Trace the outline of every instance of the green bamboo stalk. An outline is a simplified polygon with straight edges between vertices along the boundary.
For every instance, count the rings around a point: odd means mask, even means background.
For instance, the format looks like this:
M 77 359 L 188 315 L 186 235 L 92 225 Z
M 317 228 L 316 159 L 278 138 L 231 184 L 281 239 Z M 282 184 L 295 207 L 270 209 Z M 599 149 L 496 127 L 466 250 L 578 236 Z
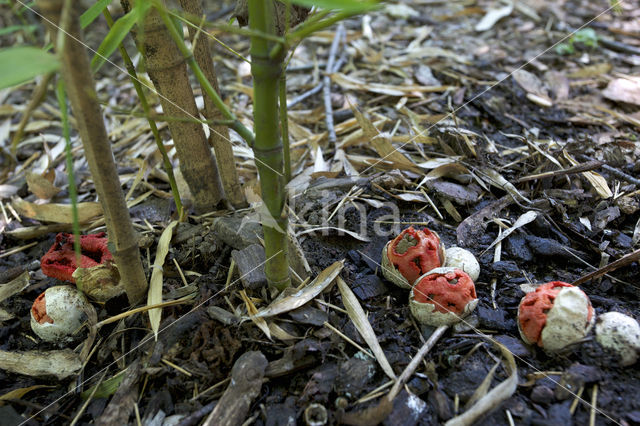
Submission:
M 154 5 L 175 43 L 203 89 L 222 113 L 224 117 L 233 122 L 228 126 L 238 133 L 250 146 L 254 145 L 254 134 L 242 124 L 222 100 L 208 80 L 199 66 L 190 50 L 182 38 L 163 5 L 156 2 Z
M 122 43 L 120 43 L 118 47 L 131 80 L 133 84 L 139 99 L 157 145 L 158 149 L 162 156 L 164 169 L 167 174 L 175 204 L 177 209 L 179 218 L 183 218 L 184 214 L 183 207 L 180 197 L 179 191 L 174 177 L 173 168 L 161 138 L 159 131 L 155 122 L 151 117 L 152 112 L 141 84 L 136 72 L 135 67 Z M 104 8 L 103 13 L 110 28 L 113 26 L 114 22 L 108 8 Z
M 280 122 L 283 144 L 283 149 L 285 180 L 287 183 L 292 179 L 290 153 L 290 145 L 288 127 L 288 116 L 286 90 L 286 74 L 283 72 L 280 78 L 279 85 L 279 106 Z
M 278 129 L 278 84 L 283 71 L 284 49 L 281 49 L 282 54 L 271 58 L 269 54 L 273 44 L 261 36 L 252 36 L 250 49 L 252 61 L 251 67 L 254 84 L 254 128 L 256 136 L 255 144 L 253 148 L 259 174 L 263 200 L 276 226 L 263 226 L 266 258 L 265 273 L 270 285 L 280 289 L 290 286 L 287 246 L 287 217 L 284 213 L 285 195 L 284 176 L 278 172 L 283 171 L 283 148 Z M 274 34 L 274 19 L 272 2 L 261 0 L 249 0 L 249 28 L 260 33 Z

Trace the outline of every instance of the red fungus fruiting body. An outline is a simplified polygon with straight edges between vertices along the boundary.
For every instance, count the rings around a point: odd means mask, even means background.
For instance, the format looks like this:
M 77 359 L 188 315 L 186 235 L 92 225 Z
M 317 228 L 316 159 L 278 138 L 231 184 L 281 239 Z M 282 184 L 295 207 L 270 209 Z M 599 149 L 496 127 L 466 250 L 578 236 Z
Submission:
M 518 324 L 520 332 L 524 340 L 530 344 L 534 343 L 541 347 L 548 346 L 543 344 L 543 330 L 547 324 L 548 314 L 554 306 L 555 301 L 561 291 L 565 289 L 574 289 L 579 291 L 584 297 L 588 304 L 587 311 L 586 323 L 589 324 L 593 321 L 593 309 L 588 301 L 588 297 L 583 292 L 573 285 L 559 281 L 554 281 L 541 285 L 531 292 L 524 296 L 519 306 L 518 315 Z
M 418 278 L 410 293 L 409 307 L 412 314 L 420 323 L 433 326 L 453 325 L 472 312 L 477 305 L 478 301 L 473 281 L 469 275 L 461 269 L 450 267 L 438 267 Z
M 421 278 L 418 283 L 414 286 L 414 300 L 419 303 L 430 303 L 435 305 L 435 311 L 443 313 L 452 312 L 459 315 L 463 313 L 468 303 L 476 299 L 475 285 L 469 275 L 460 269 L 452 269 L 442 273 L 430 273 Z
M 35 320 L 40 324 L 49 323 L 53 323 L 53 319 L 48 315 L 47 316 L 46 308 L 45 293 L 43 292 L 36 298 L 32 306 L 32 313 Z
M 398 270 L 403 277 L 411 284 L 412 284 L 422 275 L 437 267 L 441 266 L 444 260 L 443 249 L 439 237 L 433 232 L 428 229 L 420 230 L 409 227 L 394 239 L 387 247 L 387 255 L 389 260 Z
M 80 236 L 81 253 L 80 260 L 80 264 L 77 263 L 73 246 L 74 238 L 73 234 L 63 233 L 59 233 L 56 237 L 55 242 L 41 260 L 41 269 L 45 275 L 64 281 L 75 283 L 72 273 L 79 267 L 86 268 L 94 267 L 98 265 L 110 265 L 113 261 L 113 257 L 107 247 L 108 241 L 105 232 Z

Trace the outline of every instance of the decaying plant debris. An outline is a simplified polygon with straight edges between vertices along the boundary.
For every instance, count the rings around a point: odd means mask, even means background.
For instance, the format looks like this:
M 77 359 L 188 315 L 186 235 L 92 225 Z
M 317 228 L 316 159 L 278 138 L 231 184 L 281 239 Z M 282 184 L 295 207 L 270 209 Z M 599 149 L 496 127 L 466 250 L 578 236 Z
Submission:
M 126 296 L 95 305 L 98 318 L 90 318 L 73 348 L 40 341 L 30 330 L 30 307 L 37 295 L 59 282 L 42 274 L 39 261 L 58 233 L 72 231 L 59 111 L 52 91 L 36 109 L 28 107 L 43 92 L 36 82 L 0 92 L 0 141 L 3 145 L 0 239 L 0 422 L 35 424 L 184 424 L 301 424 L 325 420 L 329 424 L 640 424 L 640 368 L 619 366 L 615 353 L 603 349 L 591 334 L 554 356 L 521 342 L 516 321 L 519 299 L 538 284 L 556 280 L 578 285 L 589 297 L 597 315 L 614 310 L 639 319 L 640 157 L 640 10 L 635 2 L 620 3 L 621 13 L 602 13 L 610 3 L 578 1 L 518 3 L 481 1 L 415 1 L 395 4 L 344 22 L 344 33 L 334 28 L 314 34 L 297 48 L 287 72 L 292 178 L 289 186 L 290 253 L 300 246 L 292 286 L 277 298 L 266 289 L 248 286 L 237 271 L 263 273 L 259 265 L 231 252 L 261 248 L 260 221 L 264 219 L 251 149 L 231 131 L 237 172 L 250 208 L 236 211 L 213 211 L 178 222 L 166 173 L 131 83 L 119 70 L 105 66 L 95 78 L 128 207 L 140 239 L 142 260 L 152 288 L 147 305 L 125 312 Z M 421 326 L 410 316 L 407 292 L 382 278 L 380 253 L 387 242 L 410 225 L 435 230 L 445 245 L 467 248 L 479 259 L 481 273 L 475 284 L 479 302 L 473 314 L 451 328 Z M 249 65 L 211 40 L 222 97 L 247 128 L 253 124 Z M 84 232 L 104 231 L 104 219 L 79 141 L 74 139 L 74 162 Z M 248 39 L 215 30 L 210 34 L 247 57 Z M 229 19 L 234 5 L 205 1 L 205 10 L 217 19 Z M 0 36 L 3 47 L 42 34 L 17 31 Z M 103 21 L 84 36 L 95 48 L 108 29 Z M 563 38 L 587 22 L 598 38 L 595 46 L 581 33 Z M 6 152 L 17 130 L 24 132 L 13 161 Z M 16 15 L 6 7 L 0 11 L 3 27 L 16 24 Z M 167 142 L 167 124 L 158 113 L 158 126 Z M 31 114 L 23 130 L 20 122 L 25 114 Z

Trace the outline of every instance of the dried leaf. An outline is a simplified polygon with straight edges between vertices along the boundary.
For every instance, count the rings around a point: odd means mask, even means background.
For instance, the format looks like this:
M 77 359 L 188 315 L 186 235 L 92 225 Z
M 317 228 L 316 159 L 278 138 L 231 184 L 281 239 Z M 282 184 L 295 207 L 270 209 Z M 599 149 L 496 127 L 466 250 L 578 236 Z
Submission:
M 611 81 L 603 91 L 601 95 L 613 101 L 627 103 L 636 105 L 640 105 L 640 77 L 634 76 L 629 76 L 625 78 L 619 78 Z
M 26 201 L 20 198 L 16 198 L 12 201 L 12 205 L 19 214 L 26 217 L 40 221 L 46 222 L 61 223 L 69 224 L 73 222 L 72 218 L 71 205 L 67 204 L 47 203 L 49 204 L 37 204 Z M 82 202 L 77 204 L 79 221 L 81 223 L 85 223 L 94 218 L 103 214 L 101 205 L 97 202 Z
M 14 389 L 8 392 L 3 395 L 0 395 L 0 405 L 2 405 L 2 401 L 19 400 L 30 391 L 45 388 L 55 388 L 55 386 L 39 385 L 34 385 L 29 387 Z
M 528 203 L 532 202 L 520 193 L 515 186 L 508 181 L 496 171 L 492 169 L 486 168 L 481 169 L 481 170 L 488 183 L 508 192 L 514 199 L 519 199 L 523 200 Z
M 395 380 L 396 376 L 383 351 L 372 327 L 365 313 L 353 292 L 339 275 L 336 280 L 342 296 L 342 300 L 345 307 L 350 318 L 353 322 L 356 328 L 371 350 L 376 358 L 382 369 L 389 378 Z
M 179 223 L 173 220 L 163 231 L 159 239 L 151 277 L 148 292 L 147 305 L 154 305 L 162 302 L 163 268 L 164 262 L 169 250 L 173 228 Z M 149 309 L 148 313 L 151 327 L 157 340 L 161 317 L 162 310 L 159 308 Z
M 266 307 L 257 312 L 255 316 L 259 318 L 263 318 L 275 316 L 298 308 L 302 306 L 314 298 L 323 291 L 338 276 L 344 265 L 344 261 L 337 261 L 324 270 L 310 283 L 302 289 L 289 296 L 276 300 Z
M 7 311 L 1 308 L 0 309 L 0 322 L 7 321 L 14 318 L 15 316 Z
M 488 11 L 479 22 L 475 25 L 475 30 L 479 32 L 486 31 L 492 28 L 498 21 L 504 17 L 508 16 L 512 13 L 513 9 L 513 3 L 509 1 L 506 6 Z
M 520 69 L 513 72 L 512 76 L 515 81 L 527 92 L 542 97 L 549 98 L 548 93 L 545 87 L 543 82 L 534 74 L 528 71 Z
M 434 86 L 412 85 L 390 85 L 378 83 L 365 82 L 365 81 L 351 77 L 341 73 L 331 73 L 331 79 L 337 84 L 346 89 L 363 91 L 382 94 L 392 96 L 417 96 L 418 93 L 424 93 L 443 92 L 451 88 L 451 86 Z
M 272 336 L 280 340 L 285 342 L 289 342 L 300 339 L 300 337 L 291 334 L 286 331 L 274 322 L 268 322 L 268 328 Z
M 17 277 L 11 281 L 4 284 L 0 284 L 0 302 L 1 302 L 18 293 L 22 291 L 29 286 L 29 278 L 30 276 L 28 271 L 25 271 Z
M 43 199 L 50 199 L 61 191 L 61 188 L 56 187 L 51 180 L 41 174 L 29 172 L 26 175 L 26 179 L 29 190 L 32 193 L 38 198 Z
M 588 171 L 581 174 L 589 181 L 589 183 L 593 186 L 595 190 L 601 198 L 605 199 L 609 198 L 613 196 L 613 194 L 607 183 L 606 179 L 596 172 Z M 578 165 L 580 163 L 572 157 L 568 152 L 564 151 L 563 152 L 564 157 L 574 166 Z
M 266 321 L 262 318 L 258 317 L 257 315 L 259 311 L 251 300 L 246 294 L 245 290 L 240 290 L 239 293 L 244 302 L 247 309 L 248 315 L 252 322 L 262 330 L 265 335 L 271 340 L 272 340 L 270 328 Z
M 391 143 L 390 137 L 385 133 L 380 133 L 369 119 L 364 116 L 356 106 L 352 106 L 352 110 L 356 118 L 366 137 L 368 138 L 378 154 L 385 160 L 390 161 L 396 164 L 398 169 L 409 170 L 420 173 L 420 168 L 415 165 L 411 160 L 397 150 Z
M 15 373 L 39 378 L 43 376 L 53 376 L 60 380 L 76 375 L 81 369 L 83 364 L 79 355 L 68 349 L 62 350 L 14 352 L 0 351 L 0 369 Z
M 516 221 L 513 226 L 504 231 L 500 236 L 498 236 L 484 252 L 488 251 L 494 246 L 506 238 L 514 232 L 514 231 L 536 219 L 538 213 L 534 211 L 527 211 L 519 217 Z

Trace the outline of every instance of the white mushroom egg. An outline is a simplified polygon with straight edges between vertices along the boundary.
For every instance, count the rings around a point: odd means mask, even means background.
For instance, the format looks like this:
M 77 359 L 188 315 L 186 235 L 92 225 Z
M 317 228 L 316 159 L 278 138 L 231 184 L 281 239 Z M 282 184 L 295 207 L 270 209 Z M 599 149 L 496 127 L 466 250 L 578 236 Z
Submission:
M 49 288 L 37 297 L 31 309 L 31 327 L 35 334 L 45 341 L 59 343 L 68 343 L 75 339 L 74 334 L 81 328 L 88 318 L 87 313 L 94 309 L 82 292 L 72 286 L 55 286 Z
M 468 274 L 474 282 L 477 280 L 480 274 L 480 266 L 475 256 L 469 251 L 460 247 L 451 247 L 446 249 L 446 253 L 444 267 L 450 267 L 457 268 L 462 270 Z
M 596 339 L 599 344 L 608 349 L 618 354 L 620 358 L 619 362 L 621 366 L 629 366 L 635 363 L 640 355 L 640 326 L 634 318 L 618 312 L 608 312 L 599 316 L 595 327 Z

